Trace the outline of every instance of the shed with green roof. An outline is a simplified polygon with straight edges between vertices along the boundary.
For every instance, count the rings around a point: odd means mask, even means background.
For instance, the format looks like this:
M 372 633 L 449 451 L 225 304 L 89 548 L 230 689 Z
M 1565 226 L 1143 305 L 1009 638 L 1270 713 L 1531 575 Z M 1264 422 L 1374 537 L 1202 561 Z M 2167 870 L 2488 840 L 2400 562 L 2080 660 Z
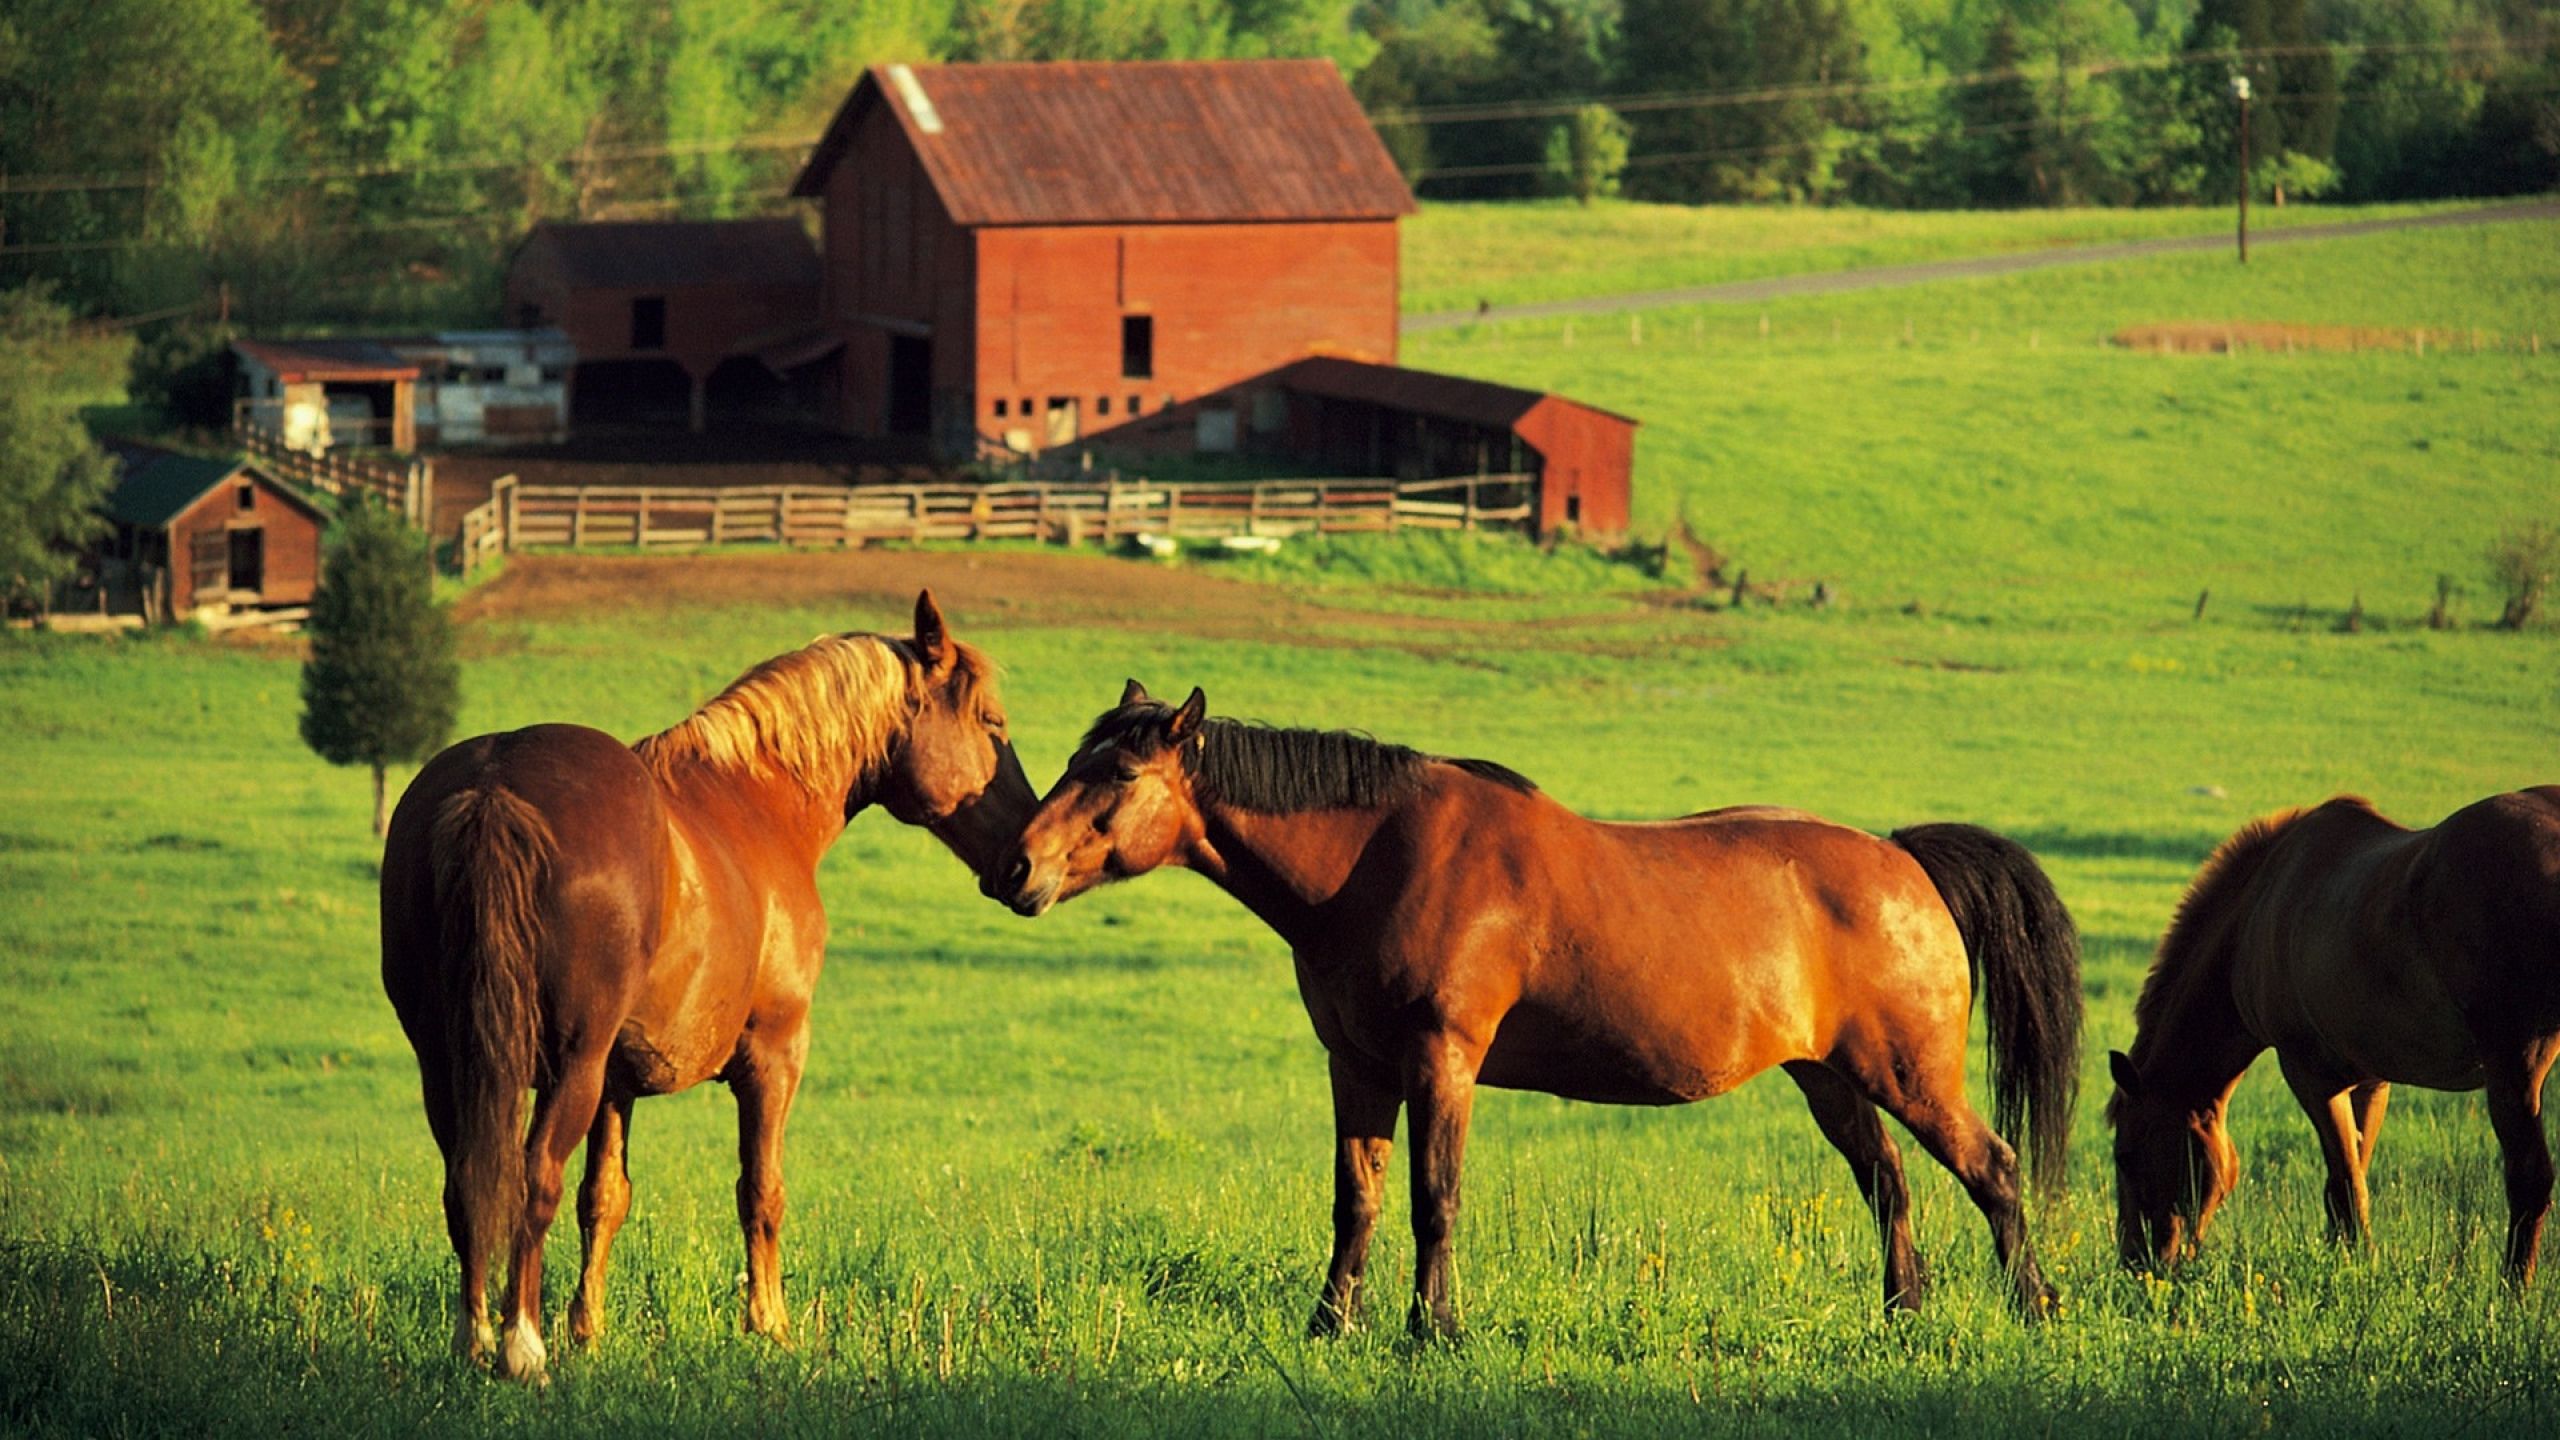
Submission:
M 122 473 L 103 507 L 114 528 L 104 556 L 108 593 L 130 596 L 148 619 L 173 619 L 211 606 L 227 610 L 305 605 L 316 589 L 324 514 L 315 504 L 250 461 L 231 456 L 199 456 L 121 441 L 110 446 Z

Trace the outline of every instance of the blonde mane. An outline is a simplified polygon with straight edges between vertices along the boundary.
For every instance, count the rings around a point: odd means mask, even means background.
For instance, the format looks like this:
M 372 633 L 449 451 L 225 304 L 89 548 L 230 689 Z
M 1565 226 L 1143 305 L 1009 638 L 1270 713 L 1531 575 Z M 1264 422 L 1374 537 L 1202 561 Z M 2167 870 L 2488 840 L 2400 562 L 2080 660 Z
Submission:
M 754 666 L 680 724 L 638 742 L 634 751 L 662 780 L 687 762 L 730 773 L 784 775 L 812 794 L 841 796 L 884 763 L 915 709 L 918 668 L 904 644 L 873 634 L 832 635 Z M 971 647 L 960 646 L 964 684 L 976 684 L 985 664 Z

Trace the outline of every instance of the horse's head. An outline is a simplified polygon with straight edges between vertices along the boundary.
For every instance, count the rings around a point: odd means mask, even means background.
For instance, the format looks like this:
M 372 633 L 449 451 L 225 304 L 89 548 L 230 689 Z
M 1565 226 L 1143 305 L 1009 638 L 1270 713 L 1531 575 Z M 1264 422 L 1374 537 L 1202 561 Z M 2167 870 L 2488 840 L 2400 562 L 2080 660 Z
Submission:
M 1180 707 L 1157 703 L 1134 678 L 1128 682 L 1119 705 L 1096 721 L 1081 748 L 1021 832 L 1020 840 L 988 892 L 1028 917 L 1107 881 L 1142 874 L 1205 846 L 1205 828 L 1185 754 L 1199 747 L 1206 699 L 1196 687 Z
M 2225 1123 L 2226 1097 L 2217 1093 L 2198 1104 L 2172 1098 L 2147 1081 L 2123 1052 L 2109 1053 L 2116 1089 L 2106 1112 L 2114 1128 L 2120 1256 L 2127 1268 L 2154 1269 L 2176 1264 L 2194 1254 L 2216 1209 L 2237 1185 L 2238 1157 Z
M 952 637 L 928 589 L 917 596 L 914 637 L 904 645 L 911 661 L 910 712 L 901 740 L 892 748 L 872 797 L 900 821 L 929 827 L 982 877 L 1016 834 L 1036 800 L 1009 741 L 1006 720 L 986 656 Z

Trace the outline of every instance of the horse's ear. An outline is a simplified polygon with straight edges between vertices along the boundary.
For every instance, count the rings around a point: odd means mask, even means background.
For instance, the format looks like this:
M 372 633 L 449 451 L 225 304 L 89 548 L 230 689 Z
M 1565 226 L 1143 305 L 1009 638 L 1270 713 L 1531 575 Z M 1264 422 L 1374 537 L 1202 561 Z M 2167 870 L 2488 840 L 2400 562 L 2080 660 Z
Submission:
M 942 614 L 928 589 L 920 590 L 916 601 L 914 621 L 916 647 L 928 670 L 937 673 L 947 668 L 954 658 L 952 644 Z
M 2143 1088 L 2140 1074 L 2128 1056 L 2121 1051 L 2110 1050 L 2109 1055 L 2110 1072 L 2119 1090 L 2128 1096 L 2139 1096 Z
M 1136 678 L 1128 678 L 1117 706 L 1123 708 L 1148 701 L 1150 696 L 1141 683 Z
M 1189 696 L 1177 710 L 1167 726 L 1168 738 L 1178 742 L 1189 738 L 1197 731 L 1205 714 L 1205 694 L 1196 685 Z

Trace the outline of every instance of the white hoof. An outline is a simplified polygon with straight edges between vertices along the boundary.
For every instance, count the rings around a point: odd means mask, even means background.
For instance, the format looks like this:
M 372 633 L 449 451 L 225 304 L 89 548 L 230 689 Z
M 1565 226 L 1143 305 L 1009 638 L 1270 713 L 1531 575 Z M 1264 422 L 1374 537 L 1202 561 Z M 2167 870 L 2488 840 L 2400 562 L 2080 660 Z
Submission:
M 509 1324 L 501 1356 L 501 1373 L 508 1379 L 531 1384 L 547 1383 L 547 1351 L 540 1336 L 529 1322 L 519 1318 Z

